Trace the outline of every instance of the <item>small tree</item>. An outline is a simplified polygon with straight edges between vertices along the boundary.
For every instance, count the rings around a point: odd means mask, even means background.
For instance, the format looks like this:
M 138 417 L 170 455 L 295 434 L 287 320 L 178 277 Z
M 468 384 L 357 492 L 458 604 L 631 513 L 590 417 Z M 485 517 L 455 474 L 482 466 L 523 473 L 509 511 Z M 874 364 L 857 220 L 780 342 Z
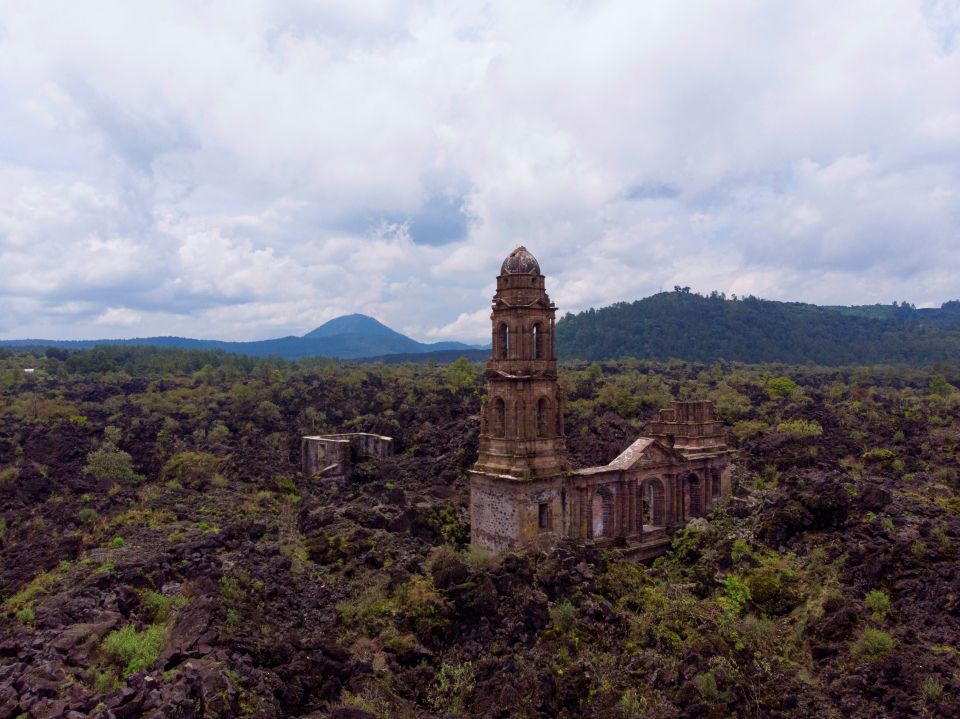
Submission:
M 104 430 L 104 441 L 100 448 L 89 454 L 83 472 L 92 475 L 98 480 L 110 480 L 129 485 L 135 485 L 144 481 L 145 477 L 134 471 L 131 455 L 117 447 L 122 433 L 119 428 L 110 426 Z
M 929 384 L 930 393 L 933 395 L 945 397 L 949 396 L 958 390 L 948 382 L 943 374 L 937 374 L 932 377 Z
M 460 357 L 446 368 L 444 375 L 445 384 L 453 391 L 476 389 L 476 379 L 479 373 L 478 368 L 465 357 Z

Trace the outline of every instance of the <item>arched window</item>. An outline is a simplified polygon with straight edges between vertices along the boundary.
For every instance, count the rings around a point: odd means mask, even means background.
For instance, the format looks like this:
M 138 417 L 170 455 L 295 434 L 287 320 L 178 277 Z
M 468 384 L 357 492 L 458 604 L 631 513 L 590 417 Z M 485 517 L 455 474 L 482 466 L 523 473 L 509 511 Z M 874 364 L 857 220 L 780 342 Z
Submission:
M 648 480 L 644 483 L 642 493 L 643 505 L 643 524 L 655 527 L 660 527 L 665 526 L 665 495 L 663 482 L 657 478 L 653 478 Z
M 594 494 L 591 505 L 592 537 L 615 537 L 614 512 L 614 494 L 608 487 L 599 487 Z
M 537 433 L 538 437 L 549 437 L 551 433 L 550 428 L 551 420 L 550 403 L 546 397 L 542 397 L 538 400 L 537 407 Z
M 699 477 L 694 474 L 690 474 L 686 480 L 687 490 L 687 518 L 693 518 L 702 516 L 703 512 L 701 492 L 701 485 Z
M 721 477 L 718 472 L 714 471 L 711 476 L 711 494 L 714 499 L 721 497 Z
M 491 433 L 493 437 L 501 438 L 505 436 L 505 422 L 506 418 L 505 403 L 502 398 L 498 397 L 492 401 L 492 412 Z
M 533 359 L 542 359 L 544 354 L 543 347 L 543 338 L 540 324 L 538 323 L 532 327 L 532 351 Z
M 506 359 L 510 357 L 510 332 L 509 327 L 505 324 L 501 324 L 499 327 L 499 357 L 502 359 Z

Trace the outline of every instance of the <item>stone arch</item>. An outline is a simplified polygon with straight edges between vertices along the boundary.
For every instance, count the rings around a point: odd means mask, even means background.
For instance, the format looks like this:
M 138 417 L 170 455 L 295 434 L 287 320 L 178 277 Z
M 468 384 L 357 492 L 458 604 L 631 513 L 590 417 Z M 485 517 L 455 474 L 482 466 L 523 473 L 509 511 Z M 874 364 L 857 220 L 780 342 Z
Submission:
M 591 500 L 591 518 L 592 534 L 593 538 L 615 536 L 615 496 L 612 490 L 604 485 L 596 489 Z
M 691 472 L 684 481 L 686 505 L 686 518 L 688 519 L 703 516 L 703 505 L 701 481 L 697 474 Z
M 536 420 L 537 436 L 543 438 L 551 436 L 551 429 L 554 424 L 552 410 L 550 400 L 546 397 L 540 397 L 537 403 L 537 416 Z
M 658 527 L 666 527 L 666 514 L 665 487 L 663 482 L 660 478 L 654 477 L 644 481 L 641 490 L 641 496 L 643 504 L 642 523 L 647 526 Z
M 493 437 L 501 438 L 505 437 L 506 421 L 506 407 L 504 399 L 500 397 L 496 397 L 492 400 L 491 407 L 491 425 L 490 430 Z

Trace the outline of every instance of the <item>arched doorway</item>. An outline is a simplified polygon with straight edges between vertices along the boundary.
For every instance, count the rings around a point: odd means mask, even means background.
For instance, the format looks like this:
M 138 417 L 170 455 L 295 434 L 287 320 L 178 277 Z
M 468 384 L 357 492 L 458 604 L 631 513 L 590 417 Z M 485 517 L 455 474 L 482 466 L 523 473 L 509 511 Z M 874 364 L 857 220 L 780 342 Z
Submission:
M 665 490 L 663 482 L 658 478 L 652 478 L 645 481 L 642 487 L 641 497 L 643 504 L 642 521 L 645 531 L 657 527 L 662 527 L 666 525 L 665 512 Z
M 594 493 L 591 506 L 592 534 L 593 538 L 606 537 L 611 537 L 615 536 L 614 511 L 614 493 L 607 487 L 599 487 Z
M 687 519 L 703 516 L 703 506 L 701 484 L 699 477 L 695 474 L 690 474 L 685 481 L 686 489 L 686 497 Z

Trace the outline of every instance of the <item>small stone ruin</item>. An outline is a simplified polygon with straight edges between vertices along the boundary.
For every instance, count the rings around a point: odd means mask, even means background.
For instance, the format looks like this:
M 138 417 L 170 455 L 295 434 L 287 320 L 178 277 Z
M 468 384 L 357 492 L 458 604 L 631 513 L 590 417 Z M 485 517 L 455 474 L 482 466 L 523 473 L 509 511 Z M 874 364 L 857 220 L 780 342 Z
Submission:
M 354 464 L 361 461 L 388 457 L 393 455 L 393 438 L 369 433 L 346 433 L 329 435 L 307 436 L 302 437 L 301 454 L 302 473 L 308 477 L 320 477 L 334 479 L 345 479 L 352 475 Z

